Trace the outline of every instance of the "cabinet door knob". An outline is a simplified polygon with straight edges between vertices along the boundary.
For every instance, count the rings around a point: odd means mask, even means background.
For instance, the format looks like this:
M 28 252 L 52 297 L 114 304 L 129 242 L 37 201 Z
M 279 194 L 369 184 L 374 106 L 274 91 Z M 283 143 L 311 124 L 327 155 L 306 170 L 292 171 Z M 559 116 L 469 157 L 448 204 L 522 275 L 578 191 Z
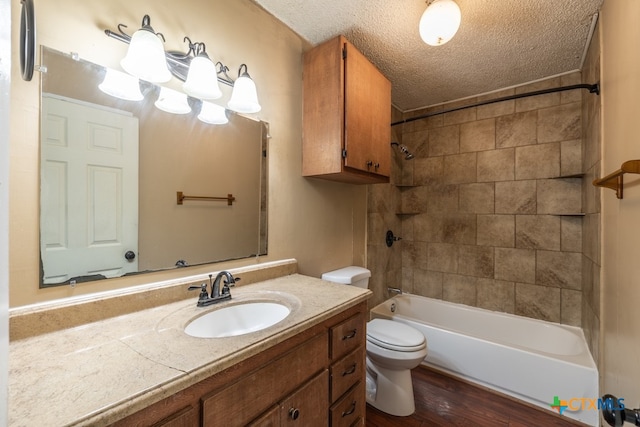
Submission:
M 300 413 L 299 409 L 295 408 L 290 408 L 289 411 L 289 415 L 292 420 L 297 420 L 299 417 Z
M 380 165 L 379 163 L 375 163 L 374 166 L 375 169 L 377 169 L 381 166 Z
M 366 166 L 369 167 L 371 167 L 373 164 L 373 162 L 369 160 L 369 161 L 366 162 Z

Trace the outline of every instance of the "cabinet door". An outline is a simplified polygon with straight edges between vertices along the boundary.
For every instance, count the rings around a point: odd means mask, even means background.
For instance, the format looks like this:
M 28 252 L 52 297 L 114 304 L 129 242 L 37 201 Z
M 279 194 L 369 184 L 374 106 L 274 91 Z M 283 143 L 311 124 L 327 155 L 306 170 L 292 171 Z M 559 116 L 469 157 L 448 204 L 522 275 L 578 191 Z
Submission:
M 327 427 L 329 395 L 328 386 L 329 384 L 328 371 L 324 370 L 323 372 L 310 381 L 297 391 L 285 399 L 281 406 L 281 426 L 304 427 Z
M 347 153 L 344 166 L 386 176 L 390 175 L 391 111 L 391 85 L 384 75 L 372 64 L 349 42 L 345 42 L 346 57 L 345 62 L 345 146 Z

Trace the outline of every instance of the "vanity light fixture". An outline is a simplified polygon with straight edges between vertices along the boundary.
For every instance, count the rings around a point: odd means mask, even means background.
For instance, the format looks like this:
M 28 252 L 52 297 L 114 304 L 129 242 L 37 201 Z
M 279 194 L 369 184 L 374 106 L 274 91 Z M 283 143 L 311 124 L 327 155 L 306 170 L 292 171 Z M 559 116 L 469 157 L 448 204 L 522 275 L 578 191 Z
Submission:
M 420 20 L 419 27 L 419 32 L 421 37 L 424 42 L 432 46 L 439 46 L 444 44 L 451 40 L 459 29 L 461 18 L 461 14 L 459 6 L 452 0 L 433 0 L 428 2 L 427 8 L 424 12 Z
M 248 73 L 246 64 L 242 64 L 239 69 L 238 74 L 238 78 L 235 82 L 231 98 L 228 103 L 229 109 L 242 113 L 255 113 L 260 111 L 261 107 L 258 101 L 256 86 Z
M 192 111 L 188 103 L 186 94 L 180 92 L 166 87 L 161 87 L 159 96 L 154 105 L 161 110 L 173 114 L 186 114 Z
M 168 81 L 171 74 L 184 82 L 183 89 L 189 96 L 201 99 L 215 99 L 222 96 L 218 82 L 234 87 L 228 105 L 228 109 L 241 113 L 256 113 L 262 109 L 258 101 L 256 86 L 248 73 L 246 63 L 240 66 L 237 79 L 230 78 L 226 72 L 230 69 L 220 62 L 214 64 L 206 53 L 204 43 L 194 43 L 186 36 L 184 40 L 190 44 L 187 52 L 166 51 L 162 47 L 162 51 L 169 76 L 166 80 L 150 80 L 149 76 L 143 77 L 134 73 L 135 69 L 130 64 L 135 63 L 134 57 L 146 58 L 150 53 L 141 51 L 137 42 L 135 50 L 131 46 L 138 39 L 137 34 L 141 33 L 141 40 L 150 42 L 150 35 L 162 46 L 158 36 L 162 36 L 160 33 L 156 34 L 151 27 L 149 15 L 144 15 L 142 29 L 130 36 L 122 30 L 127 26 L 119 23 L 117 32 L 105 30 L 106 35 L 130 45 L 127 55 L 121 63 L 125 71 L 142 79 L 153 82 Z M 149 44 L 151 50 L 156 53 L 158 44 Z
M 204 43 L 192 43 L 186 36 L 184 40 L 188 40 L 190 45 L 190 51 L 193 51 L 195 56 L 191 59 L 186 80 L 183 85 L 183 90 L 190 96 L 200 99 L 217 99 L 221 97 L 222 93 L 218 84 L 216 66 L 209 57 L 206 52 Z
M 132 35 L 126 56 L 122 59 L 120 64 L 125 71 L 134 76 L 140 79 L 154 83 L 160 83 L 169 81 L 171 77 L 167 64 L 163 43 L 160 37 L 165 38 L 160 34 L 156 34 L 150 24 L 150 16 L 144 15 L 142 22 L 142 27 Z
M 143 99 L 143 95 L 140 90 L 139 79 L 129 74 L 113 69 L 107 68 L 104 80 L 98 86 L 101 91 L 107 94 L 124 100 L 133 101 L 139 101 Z

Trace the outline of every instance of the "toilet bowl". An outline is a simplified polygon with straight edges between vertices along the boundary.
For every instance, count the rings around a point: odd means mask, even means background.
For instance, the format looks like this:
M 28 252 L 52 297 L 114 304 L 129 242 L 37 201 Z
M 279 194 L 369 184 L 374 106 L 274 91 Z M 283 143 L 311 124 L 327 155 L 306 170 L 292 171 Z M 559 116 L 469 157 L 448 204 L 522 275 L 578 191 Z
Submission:
M 409 416 L 415 411 L 415 403 L 410 370 L 416 367 L 423 361 L 427 354 L 427 343 L 423 334 L 415 328 L 405 324 L 385 319 L 373 319 L 367 323 L 366 352 L 366 373 L 367 403 L 386 413 L 397 416 Z M 367 288 L 370 275 L 370 271 L 361 267 L 350 266 L 323 274 L 321 279 L 333 282 Z
M 411 370 L 419 365 L 427 355 L 427 343 L 423 334 L 410 326 L 390 320 L 382 319 L 373 319 L 367 323 L 367 339 L 366 344 L 368 385 L 367 390 L 367 402 L 376 408 L 388 414 L 399 416 L 409 416 L 415 411 L 415 402 L 412 385 Z

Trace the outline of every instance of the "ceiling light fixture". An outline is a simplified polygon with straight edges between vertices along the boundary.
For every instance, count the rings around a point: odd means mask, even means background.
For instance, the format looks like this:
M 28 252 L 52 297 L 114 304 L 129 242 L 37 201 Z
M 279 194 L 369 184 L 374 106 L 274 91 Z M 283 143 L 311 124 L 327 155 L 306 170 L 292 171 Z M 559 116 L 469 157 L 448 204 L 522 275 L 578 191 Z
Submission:
M 432 46 L 439 46 L 444 44 L 453 38 L 459 28 L 461 20 L 461 14 L 459 6 L 452 0 L 432 0 L 428 5 L 420 20 L 419 29 L 420 35 L 423 41 Z
M 142 29 L 130 36 L 122 30 L 127 26 L 119 23 L 117 32 L 105 29 L 105 34 L 120 41 L 130 44 L 126 57 L 120 63 L 127 72 L 144 80 L 155 82 L 168 81 L 172 75 L 184 82 L 183 89 L 189 96 L 200 99 L 216 99 L 222 96 L 218 82 L 234 87 L 227 108 L 240 113 L 254 113 L 260 111 L 261 107 L 258 101 L 256 86 L 248 73 L 246 64 L 242 64 L 239 69 L 238 78 L 234 79 L 228 76 L 227 72 L 229 68 L 220 62 L 214 64 L 206 53 L 204 43 L 193 43 L 187 36 L 183 39 L 189 43 L 189 48 L 187 52 L 165 51 L 159 38 L 162 34 L 154 32 L 150 25 L 150 16 L 145 15 L 142 22 Z M 149 35 L 161 46 L 165 68 L 169 76 L 165 81 L 137 71 L 131 64 L 137 63 L 136 58 L 146 58 L 143 62 L 151 63 L 150 54 L 143 46 L 149 46 L 148 49 L 154 53 L 155 58 L 158 51 L 158 44 L 152 44 Z M 139 38 L 145 43 L 140 44 L 136 43 Z M 153 59 L 156 64 L 162 61 Z M 131 48 L 135 41 L 135 49 Z M 153 68 L 163 68 L 157 65 Z

